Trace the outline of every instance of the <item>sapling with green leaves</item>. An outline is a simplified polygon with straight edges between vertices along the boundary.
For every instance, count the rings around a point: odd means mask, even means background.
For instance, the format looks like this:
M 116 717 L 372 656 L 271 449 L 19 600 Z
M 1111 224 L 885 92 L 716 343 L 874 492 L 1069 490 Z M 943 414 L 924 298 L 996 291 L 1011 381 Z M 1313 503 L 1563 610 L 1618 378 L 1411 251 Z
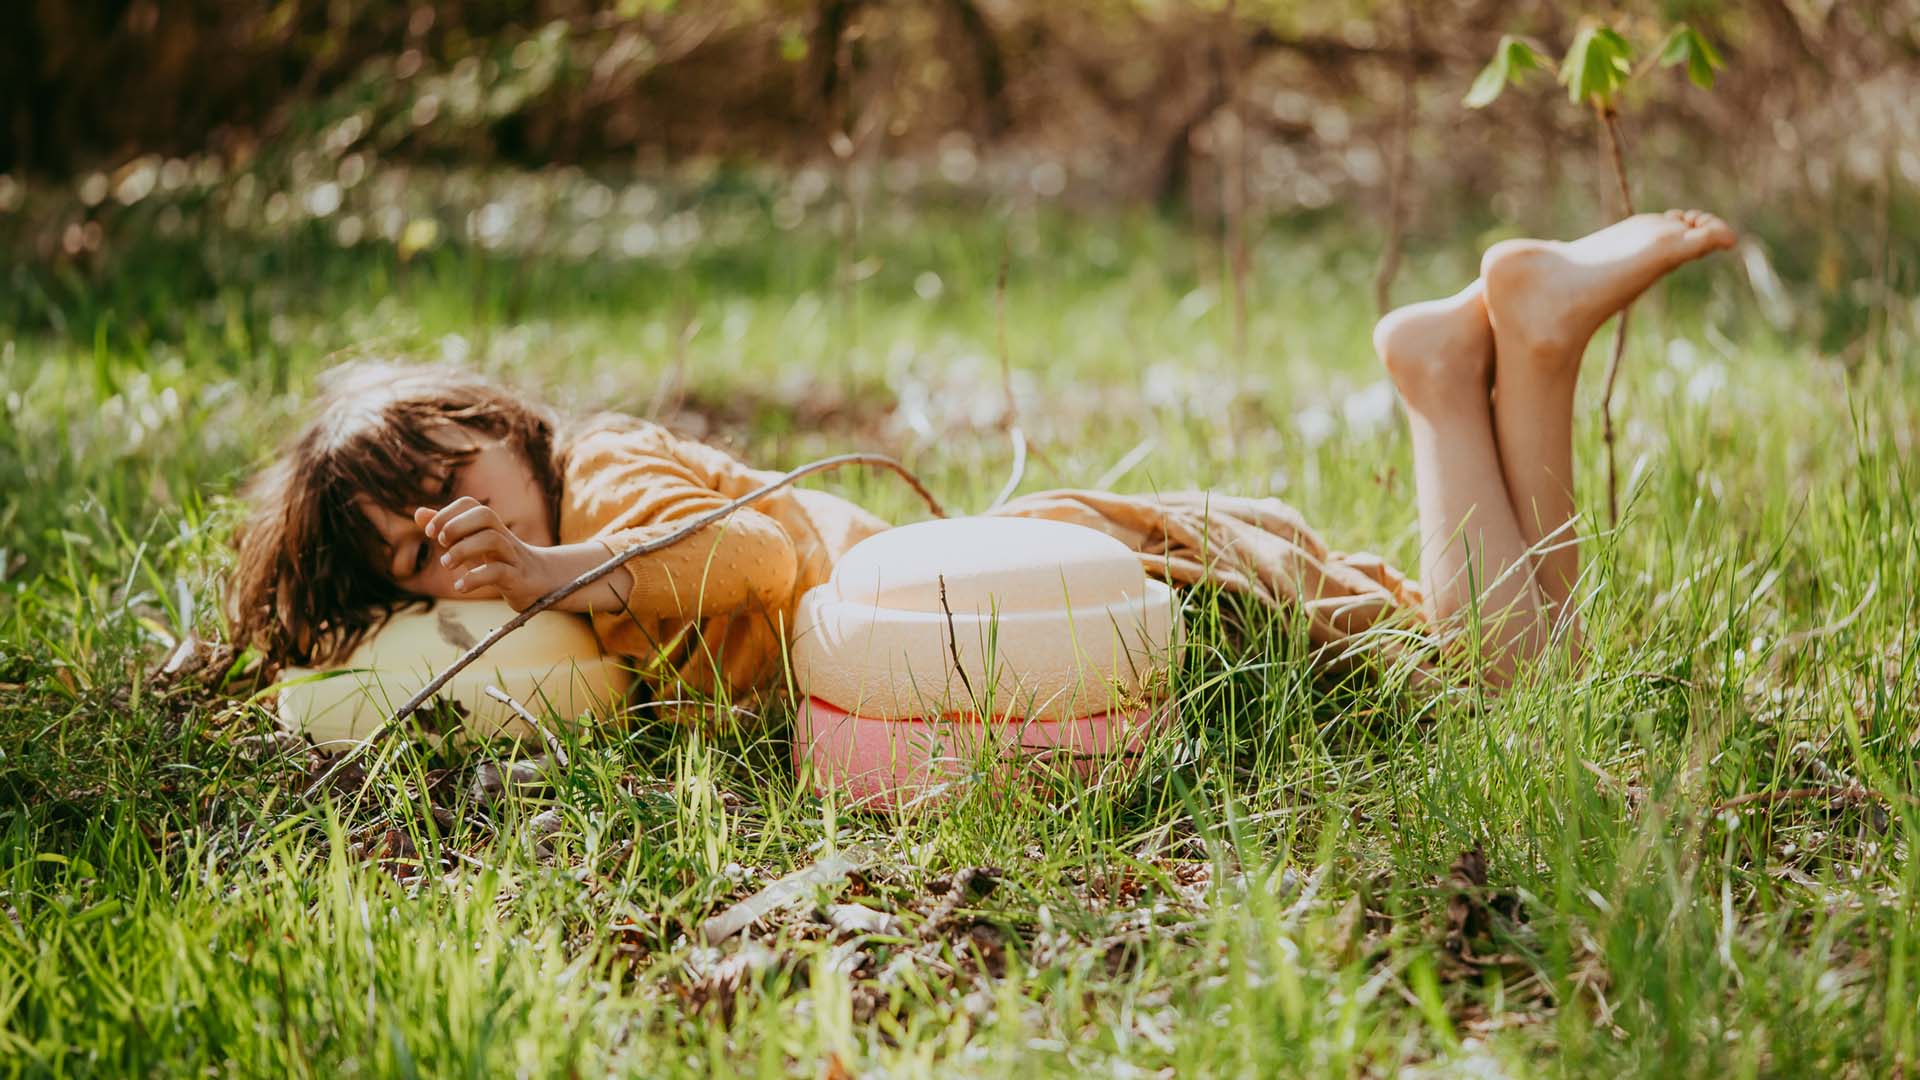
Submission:
M 1479 72 L 1462 103 L 1471 108 L 1484 108 L 1499 98 L 1508 85 L 1517 85 L 1533 71 L 1555 73 L 1574 104 L 1593 108 L 1619 195 L 1622 219 L 1635 213 L 1625 158 L 1619 108 L 1624 92 L 1656 64 L 1663 69 L 1682 65 L 1689 80 L 1701 89 L 1711 89 L 1723 62 L 1716 50 L 1697 30 L 1684 22 L 1669 28 L 1648 60 L 1636 65 L 1634 46 L 1618 29 L 1590 20 L 1576 33 L 1558 67 L 1539 44 L 1519 35 L 1503 35 L 1489 63 Z M 1602 431 L 1606 450 L 1609 523 L 1618 524 L 1615 436 L 1611 407 L 1614 387 L 1625 348 L 1629 309 L 1622 309 L 1617 322 L 1601 400 Z

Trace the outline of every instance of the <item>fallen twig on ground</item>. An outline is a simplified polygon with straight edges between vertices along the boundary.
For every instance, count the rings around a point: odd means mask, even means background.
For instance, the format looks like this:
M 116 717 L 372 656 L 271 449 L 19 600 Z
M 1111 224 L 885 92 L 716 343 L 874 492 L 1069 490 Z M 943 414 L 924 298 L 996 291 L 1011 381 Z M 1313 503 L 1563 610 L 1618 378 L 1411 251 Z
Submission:
M 703 923 L 700 936 L 707 945 L 716 945 L 732 937 L 763 917 L 806 897 L 815 889 L 837 883 L 855 871 L 876 862 L 875 854 L 863 847 L 852 847 L 833 853 L 806 867 L 783 877 Z
M 1836 621 L 1820 626 L 1790 633 L 1781 639 L 1781 646 L 1796 646 L 1809 641 L 1831 636 L 1849 627 L 1862 615 L 1877 593 L 1880 579 L 1876 576 L 1853 609 Z
M 983 867 L 968 867 L 959 871 L 951 878 L 944 896 L 926 913 L 920 929 L 920 936 L 924 939 L 930 939 L 937 935 L 942 925 L 952 916 L 959 906 L 976 891 L 983 893 L 991 889 L 999 872 Z
M 1802 800 L 1820 800 L 1859 803 L 1890 803 L 1898 801 L 1920 804 L 1910 796 L 1899 799 L 1858 785 L 1831 785 L 1746 793 L 1717 803 L 1711 809 L 1715 815 L 1744 806 Z
M 1698 685 L 1693 681 L 1678 675 L 1657 671 L 1635 670 L 1622 673 L 1622 679 L 1637 679 L 1654 684 L 1679 687 L 1692 690 L 1698 690 Z

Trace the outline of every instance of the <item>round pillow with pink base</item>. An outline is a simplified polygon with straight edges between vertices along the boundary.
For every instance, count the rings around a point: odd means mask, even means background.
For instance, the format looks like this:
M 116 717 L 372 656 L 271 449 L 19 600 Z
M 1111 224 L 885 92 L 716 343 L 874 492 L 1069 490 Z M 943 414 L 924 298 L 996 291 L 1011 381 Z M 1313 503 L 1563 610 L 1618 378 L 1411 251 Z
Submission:
M 1139 555 L 1106 534 L 1070 523 L 1016 518 L 963 518 L 929 521 L 889 530 L 859 543 L 839 560 L 829 581 L 807 592 L 798 603 L 791 654 L 799 698 L 794 744 L 795 766 L 823 794 L 830 789 L 851 803 L 879 808 L 903 807 L 937 797 L 984 762 L 1017 762 L 1038 757 L 1089 777 L 1132 756 L 1171 719 L 1167 667 L 1181 627 L 1174 598 L 1166 584 L 1146 578 Z

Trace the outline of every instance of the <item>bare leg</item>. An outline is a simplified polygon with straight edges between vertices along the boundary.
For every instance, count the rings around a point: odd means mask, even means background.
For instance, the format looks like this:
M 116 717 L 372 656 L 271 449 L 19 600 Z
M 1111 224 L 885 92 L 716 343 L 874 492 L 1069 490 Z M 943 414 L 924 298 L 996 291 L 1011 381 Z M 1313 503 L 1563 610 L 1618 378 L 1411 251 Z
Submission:
M 1735 243 L 1733 231 L 1711 213 L 1678 211 L 1638 215 L 1571 243 L 1513 239 L 1493 246 L 1482 260 L 1482 278 L 1495 344 L 1493 420 L 1506 488 L 1521 536 L 1533 552 L 1539 591 L 1549 613 L 1566 620 L 1577 641 L 1575 615 L 1566 605 L 1579 575 L 1571 431 L 1575 389 L 1586 345 L 1600 326 L 1658 279 L 1681 264 Z
M 1508 495 L 1494 435 L 1489 389 L 1493 374 L 1493 338 L 1479 281 L 1454 297 L 1402 307 L 1382 319 L 1374 333 L 1375 347 L 1402 397 L 1412 434 L 1422 540 L 1421 564 L 1430 617 L 1436 625 L 1460 628 L 1477 620 L 1487 678 L 1505 683 L 1519 661 L 1532 657 L 1545 643 L 1545 623 L 1530 561 Z

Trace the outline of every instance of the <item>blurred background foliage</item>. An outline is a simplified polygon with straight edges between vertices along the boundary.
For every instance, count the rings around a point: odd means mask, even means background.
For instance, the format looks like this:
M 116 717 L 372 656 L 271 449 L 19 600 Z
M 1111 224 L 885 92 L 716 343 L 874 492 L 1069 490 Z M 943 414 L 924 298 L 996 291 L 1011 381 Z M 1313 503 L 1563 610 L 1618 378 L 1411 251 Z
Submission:
M 1226 236 L 1283 214 L 1342 215 L 1446 242 L 1501 222 L 1545 232 L 1593 224 L 1609 196 L 1591 115 L 1553 93 L 1510 94 L 1486 110 L 1463 109 L 1461 97 L 1503 33 L 1523 33 L 1557 51 L 1587 19 L 1650 32 L 1683 19 L 1728 59 L 1717 89 L 1696 92 L 1676 70 L 1639 82 L 1629 103 L 1628 148 L 1644 203 L 1707 202 L 1780 243 L 1750 249 L 1746 264 L 1770 321 L 1836 352 L 1870 344 L 1885 301 L 1917 291 L 1915 186 L 1920 178 L 1920 0 L 1641 0 L 1609 6 L 1534 0 L 1077 0 L 1047 4 L 1014 0 L 478 0 L 412 4 L 390 0 L 22 0 L 0 24 L 0 238 L 14 255 L 0 318 L 15 326 L 95 333 L 81 300 L 113 294 L 112 277 L 131 258 L 165 248 L 182 299 L 217 295 L 232 275 L 257 273 L 262 250 L 368 249 L 400 266 L 426 249 L 449 244 L 503 257 L 652 259 L 690 250 L 741 211 L 749 228 L 789 229 L 826 216 L 850 231 L 880 207 L 956 202 L 994 208 L 1156 206 Z M 179 337 L 178 317 L 163 311 L 117 310 L 105 333 Z M 252 254 L 221 261 L 228 240 Z

